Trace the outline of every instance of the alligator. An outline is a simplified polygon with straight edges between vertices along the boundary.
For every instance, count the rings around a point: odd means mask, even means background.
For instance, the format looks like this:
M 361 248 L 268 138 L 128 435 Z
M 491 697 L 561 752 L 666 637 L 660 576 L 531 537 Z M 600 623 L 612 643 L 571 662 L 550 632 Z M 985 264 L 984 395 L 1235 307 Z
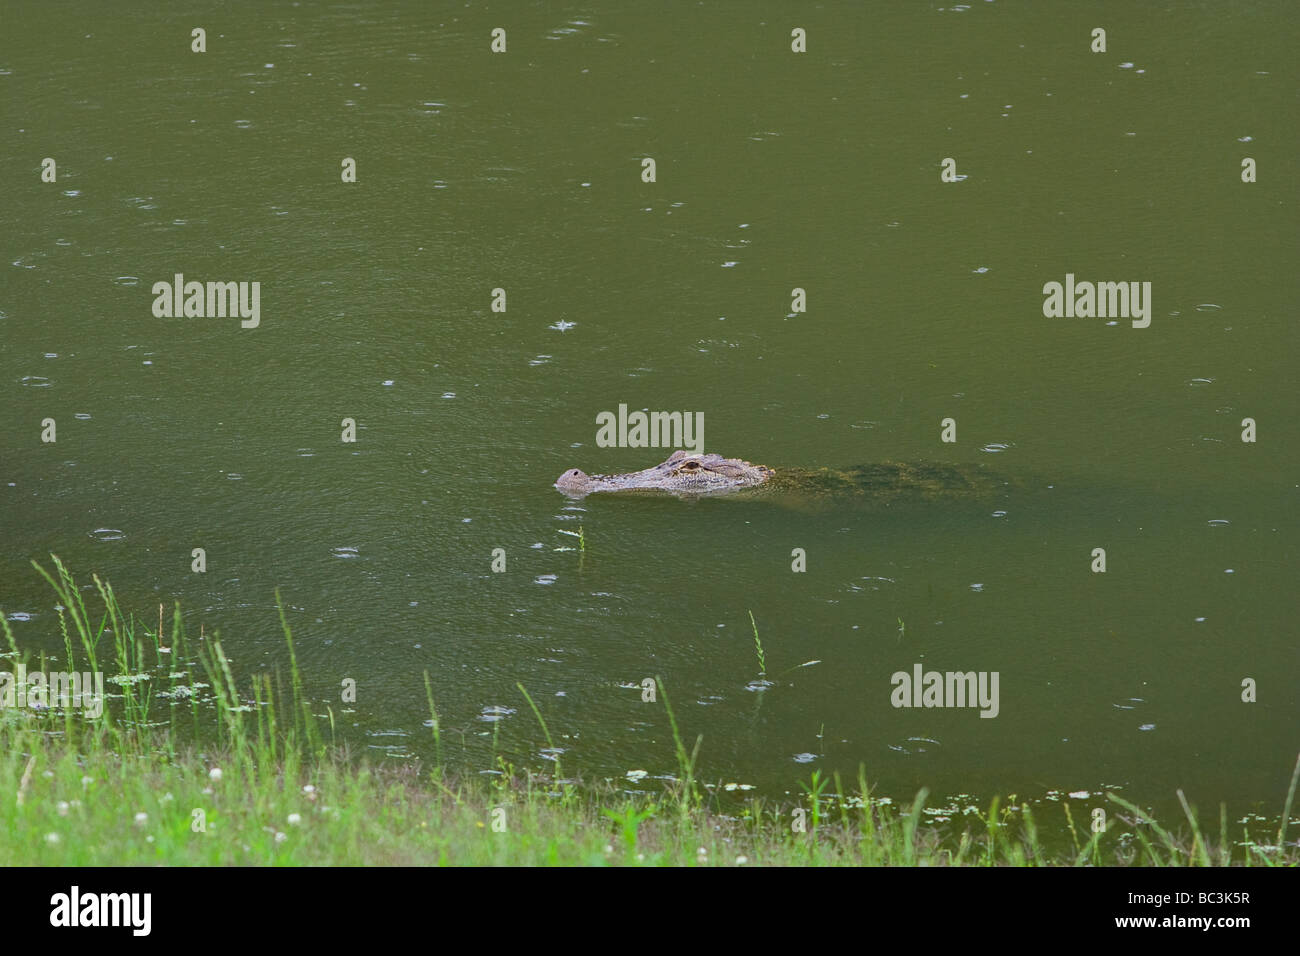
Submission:
M 784 491 L 800 497 L 865 497 L 884 502 L 900 499 L 977 498 L 992 496 L 1010 483 L 988 474 L 979 465 L 944 465 L 921 462 L 913 464 L 885 462 L 842 469 L 773 468 L 715 454 L 696 454 L 678 450 L 660 464 L 640 471 L 613 475 L 589 475 L 576 468 L 566 470 L 553 485 L 568 497 L 579 498 L 599 492 L 664 492 L 684 498 L 741 494 L 744 498 Z

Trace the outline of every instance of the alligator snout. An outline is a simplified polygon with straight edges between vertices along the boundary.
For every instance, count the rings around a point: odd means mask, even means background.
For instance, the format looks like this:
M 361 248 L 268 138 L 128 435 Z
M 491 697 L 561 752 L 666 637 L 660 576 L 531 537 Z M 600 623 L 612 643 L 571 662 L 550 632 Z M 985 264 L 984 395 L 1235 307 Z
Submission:
M 579 469 L 574 468 L 564 471 L 554 484 L 554 487 L 565 493 L 581 495 L 589 492 L 591 483 L 590 477 Z

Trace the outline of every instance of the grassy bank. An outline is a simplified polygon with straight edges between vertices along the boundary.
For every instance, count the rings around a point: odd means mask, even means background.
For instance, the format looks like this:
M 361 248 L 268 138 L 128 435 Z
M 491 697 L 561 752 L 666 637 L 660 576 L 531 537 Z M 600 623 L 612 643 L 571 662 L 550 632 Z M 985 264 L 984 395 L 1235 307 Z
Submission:
M 100 715 L 50 700 L 0 708 L 0 863 L 8 865 L 426 864 L 739 865 L 1297 865 L 1300 850 L 1286 830 L 1300 767 L 1278 789 L 1279 823 L 1267 839 L 1253 838 L 1221 810 L 1207 827 L 1185 799 L 1183 817 L 1163 825 L 1112 793 L 1103 831 L 1093 833 L 1092 808 L 1064 803 L 1047 810 L 995 800 L 986 811 L 928 824 L 924 790 L 905 808 L 873 795 L 864 773 L 852 782 L 812 775 L 797 807 L 759 801 L 723 805 L 716 792 L 698 784 L 698 742 L 681 740 L 669 703 L 664 714 L 678 747 L 677 780 L 655 797 L 632 797 L 608 785 L 568 783 L 557 763 L 539 760 L 546 773 L 500 760 L 495 776 L 456 776 L 440 765 L 377 765 L 349 755 L 333 732 L 333 713 L 305 699 L 289 629 L 282 616 L 290 673 L 236 678 L 216 636 L 186 636 L 178 609 L 147 623 L 123 613 L 110 587 L 96 578 L 92 589 L 80 588 L 57 559 L 46 576 L 56 596 L 65 654 L 50 662 L 18 646 L 6 621 L 0 672 L 104 671 L 111 700 Z M 438 754 L 439 719 L 430 685 L 431 740 Z M 541 737 L 551 737 L 541 713 L 533 706 Z

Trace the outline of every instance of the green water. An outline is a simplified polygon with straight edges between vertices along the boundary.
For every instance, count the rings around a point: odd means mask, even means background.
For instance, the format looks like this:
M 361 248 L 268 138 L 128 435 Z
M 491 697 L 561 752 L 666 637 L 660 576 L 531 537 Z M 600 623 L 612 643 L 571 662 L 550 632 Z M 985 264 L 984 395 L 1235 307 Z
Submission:
M 108 576 L 129 608 L 180 600 L 192 628 L 219 629 L 242 675 L 286 663 L 273 597 L 281 588 L 309 691 L 362 751 L 430 757 L 424 672 L 438 697 L 446 753 L 464 769 L 491 770 L 494 748 L 525 767 L 545 767 L 544 741 L 516 683 L 538 700 L 571 774 L 594 778 L 677 771 L 662 703 L 642 702 L 641 681 L 662 678 L 689 743 L 702 733 L 700 776 L 781 795 L 814 770 L 868 773 L 883 794 L 1022 794 L 1109 787 L 1168 808 L 1179 786 L 1199 805 L 1278 810 L 1298 744 L 1296 321 L 1296 15 L 1288 4 L 1027 4 L 969 4 L 612 4 L 226 4 L 209 9 L 6 3 L 0 9 L 0 158 L 6 174 L 0 245 L 0 602 L 23 646 L 60 652 L 51 596 L 27 563 L 56 551 L 81 577 Z M 550 486 L 565 467 L 610 473 L 655 465 L 668 450 L 597 447 L 595 417 L 619 407 L 704 413 L 706 450 L 774 466 L 835 467 L 882 460 L 978 463 L 1021 484 L 998 500 L 798 509 L 766 501 L 564 498 Z M 1070 273 L 1081 280 L 1152 282 L 1152 323 L 1043 316 L 1043 285 Z M 1000 712 L 891 707 L 891 673 L 924 669 L 999 672 Z M 259 327 L 230 318 L 154 318 L 152 285 L 186 279 L 261 282 Z M 748 612 L 758 621 L 771 685 L 762 690 Z M 791 27 L 807 29 L 808 53 L 790 52 Z M 1088 51 L 1095 26 L 1108 29 L 1107 53 Z M 1242 157 L 1258 161 L 1258 183 L 1240 182 Z M 207 29 L 207 53 L 189 51 L 193 27 Z M 340 182 L 342 158 L 356 158 L 357 183 Z M 507 53 L 488 51 L 496 26 L 507 29 Z M 191 572 L 191 549 L 206 549 L 207 573 Z M 57 160 L 57 182 L 40 182 L 43 158 Z M 42 419 L 56 419 L 57 443 L 41 442 Z M 342 419 L 356 419 L 357 442 L 341 442 Z M 1258 441 L 1240 441 L 1244 417 L 1257 421 Z M 355 706 L 338 698 L 347 678 L 358 682 Z M 1107 572 L 1092 573 L 1093 548 L 1106 549 Z M 1258 682 L 1258 702 L 1241 702 L 1244 679 Z M 945 156 L 965 179 L 940 182 Z

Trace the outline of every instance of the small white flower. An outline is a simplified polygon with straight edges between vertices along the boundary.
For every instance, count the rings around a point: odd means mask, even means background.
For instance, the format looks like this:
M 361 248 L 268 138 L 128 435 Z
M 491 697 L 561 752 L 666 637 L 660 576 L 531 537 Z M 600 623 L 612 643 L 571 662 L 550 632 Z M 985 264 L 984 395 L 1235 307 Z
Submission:
M 55 832 L 47 833 L 45 837 L 46 842 L 52 845 L 58 844 L 60 842 L 61 838 L 59 834 Z
M 638 853 L 636 857 L 637 861 L 644 861 L 645 857 L 643 853 Z
M 219 782 L 222 778 L 222 770 L 218 767 L 214 767 L 210 769 L 209 774 L 210 779 L 215 782 Z
M 59 801 L 56 805 L 56 810 L 60 816 L 67 816 L 69 811 L 70 805 L 67 801 Z
M 81 781 L 83 787 L 87 787 L 93 782 L 93 778 L 86 776 L 82 776 Z
M 706 848 L 700 846 L 697 850 L 697 856 L 707 856 L 708 852 Z
M 134 821 L 136 825 L 141 826 L 145 824 L 148 820 L 148 814 L 142 811 L 135 814 Z
M 291 825 L 295 826 L 301 823 L 301 815 L 295 812 L 289 814 L 286 821 Z
M 311 784 L 307 784 L 302 787 L 304 793 L 314 793 L 317 789 Z
M 603 851 L 607 854 L 612 854 L 614 849 L 612 845 L 606 844 Z
M 736 857 L 736 863 L 739 865 L 743 865 L 748 863 L 748 858 L 743 855 Z
M 280 843 L 287 839 L 286 833 L 282 832 L 276 832 L 274 837 L 275 843 L 279 844 Z

